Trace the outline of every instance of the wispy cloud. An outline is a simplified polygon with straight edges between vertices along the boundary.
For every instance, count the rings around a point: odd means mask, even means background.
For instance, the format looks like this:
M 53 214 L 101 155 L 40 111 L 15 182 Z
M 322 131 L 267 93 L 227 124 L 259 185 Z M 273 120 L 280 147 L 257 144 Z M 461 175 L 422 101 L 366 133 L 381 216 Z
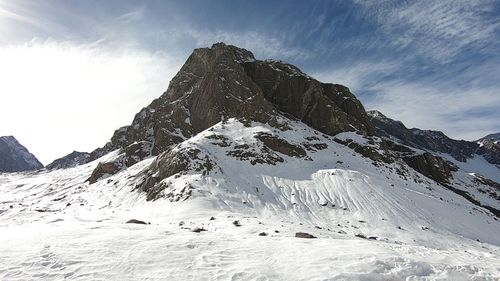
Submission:
M 313 74 L 314 77 L 322 81 L 343 84 L 349 87 L 362 101 L 367 109 L 377 109 L 393 119 L 400 120 L 409 127 L 417 127 L 423 129 L 431 129 L 443 131 L 453 138 L 474 140 L 490 133 L 500 131 L 500 126 L 497 120 L 500 120 L 500 97 L 497 85 L 489 83 L 481 83 L 481 77 L 493 77 L 500 74 L 500 70 L 488 64 L 472 67 L 455 77 L 413 77 L 413 79 L 399 75 L 399 73 L 407 71 L 407 66 L 397 61 L 361 61 L 356 62 Z
M 351 91 L 356 92 L 364 90 L 372 86 L 386 77 L 392 74 L 401 68 L 401 63 L 397 61 L 380 60 L 382 61 L 353 61 L 348 64 L 335 66 L 334 68 L 312 73 L 311 75 L 320 81 L 331 82 L 344 85 L 350 88 Z
M 389 81 L 380 83 L 370 89 L 374 94 L 367 98 L 365 103 L 368 108 L 380 110 L 390 117 L 400 120 L 409 127 L 440 130 L 455 138 L 471 140 L 477 139 L 489 133 L 499 131 L 500 112 L 496 109 L 500 106 L 500 96 L 497 88 L 454 88 L 447 85 L 430 85 L 420 82 Z
M 258 56 L 263 59 L 271 58 L 275 58 L 299 60 L 304 60 L 312 55 L 311 51 L 298 47 L 290 47 L 285 44 L 285 40 L 278 35 L 275 35 L 268 33 L 253 31 L 236 31 L 218 30 L 214 31 L 202 29 L 188 28 L 181 30 L 171 30 L 168 32 L 168 36 L 181 37 L 188 37 L 184 39 L 194 41 L 194 45 L 198 47 L 206 47 L 211 45 L 216 42 L 223 42 L 245 48 L 252 51 Z
M 495 39 L 500 25 L 498 18 L 494 13 L 498 6 L 498 2 L 491 0 L 444 0 L 438 1 L 430 0 L 414 1 L 410 4 L 392 0 L 380 1 L 369 1 L 355 0 L 363 7 L 365 12 L 375 18 L 383 30 L 392 40 L 392 44 L 402 47 L 415 48 L 420 55 L 428 56 L 435 60 L 442 62 L 448 61 L 465 49 L 472 48 L 479 50 L 486 47 L 490 44 L 498 44 Z

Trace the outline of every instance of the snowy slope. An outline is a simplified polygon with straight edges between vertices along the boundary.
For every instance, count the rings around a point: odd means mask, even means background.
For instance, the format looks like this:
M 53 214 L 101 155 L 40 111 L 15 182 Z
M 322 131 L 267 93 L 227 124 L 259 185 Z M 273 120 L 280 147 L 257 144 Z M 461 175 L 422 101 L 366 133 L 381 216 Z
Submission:
M 43 168 L 43 164 L 40 163 L 36 157 L 32 154 L 12 136 L 4 136 L 0 138 L 0 172 L 12 172 L 34 170 Z
M 257 122 L 247 127 L 233 118 L 204 131 L 176 146 L 175 150 L 198 149 L 204 158 L 215 164 L 209 174 L 194 170 L 162 179 L 167 187 L 162 193 L 178 195 L 186 200 L 177 201 L 164 199 L 146 202 L 146 195 L 137 188 L 154 158 L 147 159 L 129 168 L 90 185 L 85 182 L 99 162 L 119 157 L 119 152 L 115 151 L 93 162 L 70 169 L 47 172 L 0 174 L 0 280 L 59 280 L 65 278 L 81 280 L 384 280 L 497 280 L 500 276 L 500 236 L 500 224 L 494 215 L 453 192 L 413 171 L 403 163 L 377 165 L 345 146 L 301 123 L 292 121 L 290 130 L 282 131 Z M 307 157 L 295 157 L 271 151 L 269 156 L 282 158 L 274 164 L 251 164 L 251 154 L 245 161 L 230 152 L 245 144 L 248 151 L 262 151 L 263 145 L 254 135 L 263 133 L 273 135 L 296 145 L 307 143 L 316 149 L 307 150 Z M 368 143 L 364 138 L 354 133 L 343 133 L 334 137 Z M 455 179 L 465 182 L 474 180 L 474 176 L 459 170 Z M 293 237 L 299 231 L 312 234 L 319 239 L 303 239 Z M 146 220 L 150 225 L 125 224 L 130 219 Z M 191 232 L 196 226 L 208 230 L 199 233 Z M 182 197 L 188 185 L 191 192 L 188 197 Z M 481 196 L 480 192 L 470 190 L 473 195 Z M 498 208 L 498 201 L 490 201 L 492 205 Z M 398 174 L 395 170 L 405 170 L 404 175 Z M 256 157 L 267 156 L 259 152 Z M 264 231 L 268 236 L 259 236 Z M 237 219 L 239 227 L 233 224 Z

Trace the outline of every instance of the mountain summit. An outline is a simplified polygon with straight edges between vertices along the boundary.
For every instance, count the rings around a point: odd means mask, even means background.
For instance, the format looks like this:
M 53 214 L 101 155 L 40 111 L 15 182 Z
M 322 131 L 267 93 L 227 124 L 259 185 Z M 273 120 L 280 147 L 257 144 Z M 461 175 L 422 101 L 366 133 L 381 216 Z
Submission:
M 122 127 L 115 132 L 109 143 L 91 153 L 90 160 L 96 159 L 116 149 L 123 149 L 124 155 L 115 165 L 109 164 L 98 169 L 97 174 L 112 173 L 120 170 L 125 166 L 130 166 L 147 157 L 167 151 L 175 145 L 224 120 L 235 118 L 246 123 L 253 121 L 267 123 L 276 128 L 286 126 L 282 121 L 284 116 L 304 123 L 321 132 L 330 135 L 348 131 L 358 131 L 365 135 L 371 135 L 375 132 L 361 103 L 345 86 L 320 82 L 305 74 L 296 67 L 283 62 L 271 60 L 257 60 L 250 51 L 222 43 L 216 43 L 210 48 L 195 49 L 184 65 L 170 83 L 166 92 L 138 113 L 130 126 Z
M 19 143 L 15 137 L 11 136 L 4 136 L 0 138 L 0 172 L 9 172 L 28 171 L 40 169 L 44 167 L 35 156 L 28 151 L 24 146 Z
M 195 49 L 184 65 L 170 83 L 166 92 L 138 113 L 131 124 L 116 131 L 111 140 L 106 146 L 93 152 L 93 159 L 118 148 L 126 148 L 132 145 L 142 147 L 145 155 L 156 155 L 167 150 L 171 145 L 176 144 L 226 119 L 234 117 L 243 120 L 264 122 L 280 127 L 279 116 L 284 115 L 303 122 L 324 133 L 331 135 L 346 131 L 359 131 L 368 135 L 373 134 L 374 130 L 361 103 L 345 86 L 322 83 L 308 76 L 294 66 L 283 62 L 270 60 L 258 61 L 250 51 L 222 43 L 216 43 L 210 48 Z

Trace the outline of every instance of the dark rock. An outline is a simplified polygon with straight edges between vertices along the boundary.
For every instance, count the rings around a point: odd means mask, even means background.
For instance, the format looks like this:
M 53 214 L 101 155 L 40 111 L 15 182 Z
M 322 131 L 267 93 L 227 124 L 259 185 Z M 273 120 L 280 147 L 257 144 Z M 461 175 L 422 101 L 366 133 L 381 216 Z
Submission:
M 240 227 L 241 225 L 240 221 L 239 220 L 235 220 L 234 222 L 233 220 L 233 225 L 237 227 Z
M 421 154 L 413 156 L 405 157 L 403 159 L 408 165 L 418 172 L 440 183 L 449 183 L 449 181 L 452 177 L 452 172 L 459 170 L 456 166 L 438 156 L 426 152 L 426 153 Z
M 93 171 L 91 175 L 86 181 L 87 181 L 91 184 L 95 183 L 96 182 L 101 178 L 106 175 L 113 175 L 117 173 L 117 172 L 121 170 L 120 164 L 116 162 L 102 162 L 97 165 L 97 166 Z
M 216 218 L 212 216 L 210 219 L 210 221 L 212 221 L 216 219 Z
M 195 227 L 192 231 L 192 232 L 199 233 L 204 231 L 208 231 L 202 227 Z
M 189 149 L 185 148 L 177 150 L 172 150 L 157 157 L 149 167 L 147 172 L 141 184 L 137 188 L 147 193 L 147 200 L 154 200 L 160 197 L 161 192 L 168 189 L 168 185 L 159 183 L 164 179 L 176 175 L 187 173 L 189 171 L 196 171 L 206 175 L 216 167 L 208 156 L 197 149 Z M 191 195 L 192 189 L 188 187 L 182 191 L 183 192 L 169 196 L 170 201 L 178 201 L 188 199 Z
M 269 235 L 265 232 L 261 232 L 260 234 L 259 232 L 259 236 L 267 236 Z
M 302 232 L 297 232 L 295 235 L 296 238 L 318 238 L 308 233 Z
M 125 223 L 138 224 L 143 224 L 145 225 L 150 224 L 143 221 L 135 219 L 132 219 L 128 221 Z
M 297 145 L 290 144 L 285 140 L 276 137 L 270 134 L 264 133 L 259 133 L 254 137 L 263 142 L 266 147 L 270 148 L 270 149 L 289 156 L 302 158 L 308 155 L 303 148 Z
M 243 63 L 246 72 L 262 91 L 266 99 L 272 103 L 281 111 L 289 114 L 321 132 L 332 135 L 342 132 L 356 130 L 370 134 L 375 132 L 362 105 L 354 96 L 346 86 L 322 83 L 306 75 L 295 66 L 278 61 L 251 61 Z
M 481 155 L 490 163 L 497 165 L 497 167 L 500 167 L 500 141 L 496 140 L 495 141 L 486 139 L 485 139 L 481 141 L 479 146 L 476 152 L 479 155 Z

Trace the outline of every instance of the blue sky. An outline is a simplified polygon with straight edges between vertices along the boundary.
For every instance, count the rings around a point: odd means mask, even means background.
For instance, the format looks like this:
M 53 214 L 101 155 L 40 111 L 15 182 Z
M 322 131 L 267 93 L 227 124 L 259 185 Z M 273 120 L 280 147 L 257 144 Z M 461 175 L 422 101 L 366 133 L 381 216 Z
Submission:
M 407 126 L 441 130 L 453 138 L 473 140 L 500 129 L 500 1 L 481 0 L 401 1 L 170 1 L 45 1 L 1 0 L 0 5 L 0 59 L 11 62 L 0 68 L 0 74 L 10 81 L 7 86 L 0 86 L 2 105 L 0 135 L 13 134 L 46 163 L 73 150 L 91 150 L 104 144 L 115 129 L 130 122 L 136 112 L 165 90 L 171 77 L 177 72 L 193 48 L 209 46 L 215 42 L 222 41 L 249 49 L 260 59 L 273 58 L 290 62 L 321 81 L 345 84 L 361 99 L 367 109 L 378 109 L 390 117 L 403 121 Z

